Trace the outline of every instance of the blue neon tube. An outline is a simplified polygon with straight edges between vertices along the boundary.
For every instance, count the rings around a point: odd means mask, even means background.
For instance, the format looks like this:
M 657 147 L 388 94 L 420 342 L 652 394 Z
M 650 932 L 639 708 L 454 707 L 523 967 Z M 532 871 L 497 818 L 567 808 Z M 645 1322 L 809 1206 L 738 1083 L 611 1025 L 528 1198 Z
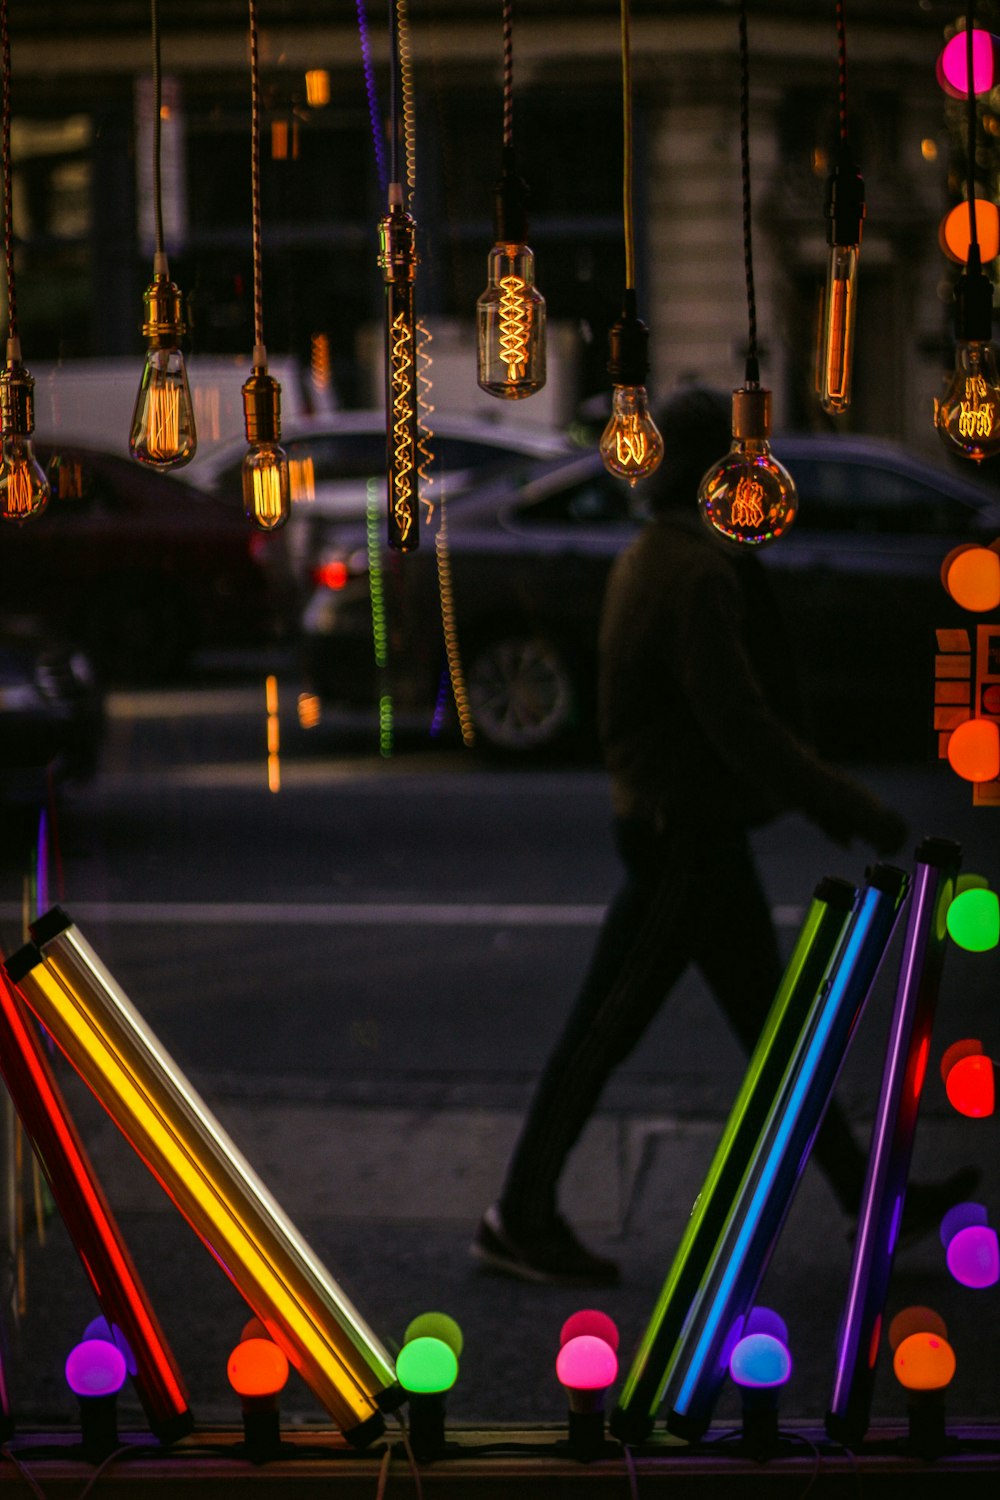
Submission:
M 830 1437 L 849 1444 L 861 1441 L 868 1428 L 883 1316 L 901 1218 L 947 942 L 946 913 L 955 890 L 962 849 L 950 840 L 928 839 L 918 848 L 909 911 L 888 1038 L 847 1293 L 839 1328 L 833 1393 L 825 1424 Z
M 706 1430 L 717 1395 L 724 1380 L 730 1344 L 738 1335 L 762 1278 L 841 1067 L 852 1034 L 876 976 L 907 888 L 907 875 L 891 866 L 877 865 L 860 894 L 835 965 L 806 1022 L 778 1090 L 754 1156 L 735 1195 L 731 1213 L 717 1241 L 675 1347 L 664 1385 L 668 1427 L 678 1435 L 696 1439 Z

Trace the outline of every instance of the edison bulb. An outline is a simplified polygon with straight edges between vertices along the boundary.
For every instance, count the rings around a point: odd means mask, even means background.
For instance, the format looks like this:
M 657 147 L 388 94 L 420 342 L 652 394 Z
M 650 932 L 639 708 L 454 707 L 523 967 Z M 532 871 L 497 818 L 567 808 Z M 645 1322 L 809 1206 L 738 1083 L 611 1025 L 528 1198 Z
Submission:
M 972 339 L 959 340 L 956 345 L 956 364 L 942 397 L 935 405 L 935 424 L 943 441 L 949 449 L 978 462 L 1000 452 L 1000 373 L 997 368 L 995 346 L 990 342 Z
M 245 517 L 260 530 L 270 532 L 282 527 L 289 518 L 291 504 L 289 464 L 285 451 L 275 443 L 258 443 L 250 447 L 243 461 L 242 482 Z
M 653 473 L 662 461 L 664 449 L 662 437 L 651 416 L 646 388 L 641 385 L 615 385 L 613 391 L 612 414 L 600 441 L 600 451 L 606 470 L 628 480 L 631 485 Z
M 188 463 L 196 451 L 196 427 L 193 407 L 183 354 L 176 348 L 148 348 L 133 413 L 129 444 L 131 456 L 142 464 L 161 470 L 176 468 Z
M 830 248 L 828 263 L 820 360 L 820 401 L 824 409 L 832 414 L 839 414 L 847 409 L 851 402 L 858 262 L 861 246 L 833 244 Z
M 0 446 L 0 517 L 19 523 L 42 512 L 47 506 L 50 496 L 50 488 L 44 472 L 35 456 L 30 438 L 15 432 L 5 435 Z
M 761 546 L 771 543 L 786 532 L 797 515 L 798 500 L 793 478 L 772 454 L 768 440 L 770 431 L 770 392 L 759 388 L 736 390 L 733 397 L 733 442 L 728 454 L 711 467 L 701 480 L 698 493 L 699 510 L 706 524 L 727 541 L 742 546 Z
M 545 301 L 534 285 L 535 271 L 534 254 L 526 244 L 498 243 L 491 250 L 488 260 L 488 284 L 477 303 L 478 383 L 483 390 L 501 399 L 515 400 L 532 395 L 544 386 L 546 378 Z

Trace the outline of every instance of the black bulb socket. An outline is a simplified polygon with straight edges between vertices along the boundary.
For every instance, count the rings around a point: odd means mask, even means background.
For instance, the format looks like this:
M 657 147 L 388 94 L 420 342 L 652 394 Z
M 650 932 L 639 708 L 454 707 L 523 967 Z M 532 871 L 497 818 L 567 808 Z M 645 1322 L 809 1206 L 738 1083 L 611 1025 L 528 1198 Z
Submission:
M 967 263 L 955 286 L 955 334 L 957 339 L 964 341 L 988 342 L 992 337 L 993 313 L 993 289 L 992 282 L 982 269 L 978 243 L 970 246 Z
M 631 288 L 626 291 L 622 317 L 609 329 L 609 355 L 607 370 L 615 386 L 644 386 L 649 370 L 648 349 L 649 331 L 646 325 L 637 317 L 635 293 Z
M 842 147 L 833 171 L 828 177 L 826 187 L 825 212 L 827 219 L 827 239 L 829 245 L 851 246 L 859 244 L 862 236 L 862 226 L 866 213 L 866 204 L 864 180 L 858 167 L 852 160 L 846 147 Z
M 513 147 L 504 147 L 502 155 L 501 174 L 494 187 L 494 242 L 505 244 L 525 244 L 528 236 L 527 206 L 531 192 L 526 183 L 516 172 Z

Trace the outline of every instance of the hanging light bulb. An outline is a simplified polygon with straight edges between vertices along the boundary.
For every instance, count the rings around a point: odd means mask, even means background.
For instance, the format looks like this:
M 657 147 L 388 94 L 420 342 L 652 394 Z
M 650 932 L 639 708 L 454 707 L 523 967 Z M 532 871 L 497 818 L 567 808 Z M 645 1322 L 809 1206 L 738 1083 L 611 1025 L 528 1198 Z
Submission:
M 280 445 L 280 385 L 267 371 L 266 350 L 258 344 L 254 351 L 252 374 L 242 387 L 246 438 L 249 446 L 242 466 L 242 486 L 245 516 L 261 531 L 272 532 L 286 523 L 291 508 L 290 475 L 287 455 Z
M 388 188 L 388 211 L 379 222 L 380 260 L 386 291 L 385 348 L 386 386 L 388 545 L 400 551 L 412 551 L 419 545 L 418 452 L 414 283 L 417 260 L 414 219 L 403 207 L 402 184 L 393 181 Z
M 664 450 L 662 437 L 650 414 L 647 390 L 644 383 L 648 370 L 648 330 L 636 315 L 635 289 L 627 288 L 622 318 L 609 331 L 609 359 L 607 368 L 613 383 L 612 414 L 600 441 L 601 456 L 607 471 L 626 479 L 633 485 L 654 472 L 661 462 Z
M 50 489 L 44 473 L 34 454 L 31 438 L 34 427 L 33 401 L 34 379 L 22 363 L 19 339 L 11 336 L 7 342 L 7 362 L 0 377 L 0 517 L 20 523 L 44 511 L 50 498 Z
M 543 387 L 546 379 L 546 303 L 534 285 L 535 273 L 534 253 L 527 244 L 527 186 L 515 172 L 513 147 L 504 147 L 501 176 L 496 186 L 494 214 L 495 242 L 488 258 L 488 283 L 477 303 L 478 384 L 484 391 L 501 399 L 514 400 L 529 396 Z
M 829 251 L 820 358 L 820 401 L 824 409 L 833 414 L 843 413 L 851 402 L 857 281 L 862 225 L 866 210 L 863 179 L 857 167 L 851 163 L 843 143 L 837 165 L 828 180 L 826 206 Z
M 947 383 L 944 394 L 935 404 L 935 425 L 947 448 L 976 462 L 1000 452 L 1000 378 L 992 336 L 992 283 L 982 270 L 978 242 L 970 245 L 967 264 L 956 285 L 955 306 L 956 357 L 954 370 Z
M 162 471 L 186 465 L 195 454 L 197 441 L 194 412 L 183 355 L 179 346 L 184 333 L 181 292 L 169 277 L 166 255 L 158 251 L 154 257 L 154 276 L 144 293 L 145 318 L 142 331 L 147 343 L 146 359 L 133 413 L 129 442 L 130 454 L 140 463 Z
M 797 513 L 797 495 L 793 478 L 771 453 L 769 441 L 771 392 L 754 384 L 733 392 L 732 445 L 728 454 L 711 467 L 701 480 L 698 495 L 700 513 L 707 524 L 728 541 L 745 546 L 762 546 L 776 540 L 791 526 Z

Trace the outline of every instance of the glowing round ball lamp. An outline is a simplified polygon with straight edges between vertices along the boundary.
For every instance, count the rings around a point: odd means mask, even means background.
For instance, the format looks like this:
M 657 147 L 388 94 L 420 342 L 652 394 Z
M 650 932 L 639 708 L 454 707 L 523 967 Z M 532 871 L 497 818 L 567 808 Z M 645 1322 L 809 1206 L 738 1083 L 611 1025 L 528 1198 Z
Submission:
M 125 1381 L 127 1371 L 124 1357 L 116 1345 L 103 1338 L 84 1339 L 72 1349 L 65 1363 L 65 1377 L 70 1388 L 78 1398 L 81 1422 L 81 1443 L 83 1455 L 88 1462 L 99 1464 L 119 1446 L 115 1397 Z
M 750 1455 L 759 1460 L 772 1456 L 778 1451 L 778 1391 L 788 1381 L 792 1367 L 791 1356 L 783 1340 L 768 1332 L 753 1332 L 742 1336 L 730 1354 L 729 1367 L 731 1378 L 740 1389 L 743 1415 L 743 1447 Z
M 997 946 L 1000 941 L 1000 902 L 996 893 L 988 888 L 967 889 L 955 897 L 949 906 L 946 921 L 949 934 L 957 945 L 971 952 L 986 952 Z
M 958 1283 L 972 1289 L 982 1289 L 996 1284 L 1000 1279 L 1000 1245 L 996 1231 L 985 1224 L 973 1224 L 956 1232 L 951 1238 L 946 1251 L 946 1260 L 949 1272 Z
M 244 1452 L 252 1463 L 264 1463 L 277 1456 L 281 1449 L 278 1395 L 287 1382 L 289 1371 L 288 1361 L 282 1350 L 268 1337 L 252 1335 L 241 1339 L 230 1355 L 227 1365 L 227 1377 L 232 1388 L 241 1399 L 244 1435 Z
M 908 1447 L 926 1460 L 939 1457 L 947 1448 L 943 1392 L 954 1376 L 956 1365 L 955 1355 L 946 1338 L 935 1332 L 924 1331 L 912 1333 L 901 1341 L 895 1349 L 893 1367 L 897 1379 L 908 1395 L 909 1431 Z
M 619 1331 L 613 1319 L 601 1310 L 588 1308 L 579 1310 L 566 1319 L 560 1331 L 560 1348 L 572 1339 L 584 1335 L 590 1335 L 602 1340 L 616 1353 L 619 1346 Z
M 115 1345 L 124 1358 L 128 1375 L 134 1376 L 137 1372 L 137 1362 L 128 1342 L 120 1328 L 109 1323 L 105 1315 L 100 1315 L 87 1324 L 83 1336 L 84 1341 L 93 1339 L 102 1340 Z
M 985 1118 L 993 1114 L 995 1106 L 995 1088 L 994 1067 L 992 1059 L 980 1053 L 965 1056 L 953 1064 L 945 1081 L 946 1093 L 949 1101 L 957 1112 L 969 1118 Z
M 1000 606 L 1000 555 L 995 547 L 983 547 L 966 543 L 961 544 L 946 555 L 941 566 L 941 579 L 943 587 L 952 599 L 963 608 L 975 612 L 988 612 Z
M 974 717 L 958 725 L 949 738 L 947 749 L 947 758 L 953 770 L 962 778 L 974 783 L 982 783 L 996 779 L 1000 772 L 1000 732 L 996 723 L 990 720 Z
M 592 1334 L 579 1334 L 567 1340 L 560 1349 L 556 1362 L 556 1374 L 567 1393 L 569 1404 L 568 1436 L 570 1454 L 583 1462 L 599 1457 L 604 1452 L 604 1408 L 606 1392 L 618 1376 L 618 1362 L 616 1352 L 604 1339 Z
M 967 202 L 960 202 L 940 220 L 938 233 L 940 250 L 951 260 L 963 264 L 967 261 L 970 243 L 970 230 L 969 207 Z M 974 201 L 976 232 L 982 262 L 985 263 L 995 258 L 1000 251 L 1000 213 L 993 201 L 976 197 Z
M 404 1344 L 397 1358 L 396 1367 L 397 1379 L 407 1395 L 409 1411 L 409 1435 L 414 1456 L 421 1462 L 430 1462 L 445 1452 L 445 1394 L 455 1383 L 458 1373 L 458 1360 L 455 1350 L 440 1338 L 423 1333 Z
M 939 55 L 936 67 L 937 80 L 942 89 L 953 98 L 966 99 L 969 92 L 968 41 L 964 28 L 949 40 Z M 983 29 L 974 27 L 972 35 L 972 93 L 979 94 L 988 91 L 1000 80 L 998 65 L 998 38 Z
M 447 1345 L 454 1353 L 456 1360 L 461 1357 L 464 1345 L 464 1337 L 460 1326 L 454 1318 L 444 1312 L 430 1311 L 415 1317 L 406 1328 L 403 1341 L 405 1345 L 422 1336 L 432 1337 Z

